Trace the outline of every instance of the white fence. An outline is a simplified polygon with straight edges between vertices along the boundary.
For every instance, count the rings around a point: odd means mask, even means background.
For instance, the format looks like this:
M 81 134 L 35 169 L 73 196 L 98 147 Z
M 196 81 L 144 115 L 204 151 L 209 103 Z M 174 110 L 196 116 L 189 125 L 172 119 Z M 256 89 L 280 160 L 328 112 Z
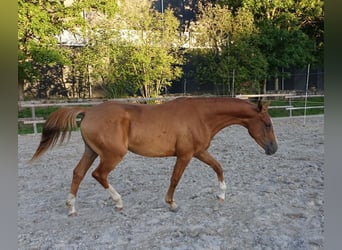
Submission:
M 125 102 L 132 102 L 137 103 L 153 101 L 160 101 L 160 102 L 172 100 L 178 97 L 161 97 L 159 98 L 131 98 L 113 99 L 109 99 L 99 101 L 89 100 L 84 100 L 73 102 L 64 102 L 44 103 L 40 101 L 24 101 L 18 102 L 19 108 L 31 108 L 31 112 L 32 116 L 29 118 L 19 118 L 17 122 L 21 122 L 24 124 L 32 124 L 34 132 L 34 134 L 37 134 L 37 124 L 46 122 L 43 117 L 36 117 L 36 108 L 41 107 L 54 107 L 77 106 L 82 106 L 80 105 L 91 106 L 96 105 L 102 103 L 106 101 L 113 100 Z M 304 95 L 282 94 L 255 94 L 253 95 L 237 95 L 236 98 L 244 99 L 255 98 L 284 98 L 288 101 L 288 105 L 276 106 L 270 106 L 269 109 L 284 109 L 289 111 L 290 118 L 293 114 L 292 113 L 293 110 L 308 109 L 320 109 L 324 108 L 324 105 L 318 106 L 311 106 L 297 107 L 293 106 L 293 99 L 312 97 L 324 97 L 324 95 Z
M 292 105 L 293 99 L 303 98 L 316 97 L 324 97 L 324 95 L 303 95 L 285 94 L 255 94 L 251 95 L 238 95 L 235 97 L 243 99 L 256 98 L 263 98 L 278 97 L 282 97 L 288 100 L 288 105 L 280 106 L 271 106 L 269 107 L 270 109 L 275 108 L 283 108 L 287 110 L 289 110 L 289 115 L 291 118 L 292 114 L 292 110 L 309 109 L 319 109 L 324 108 L 324 105 L 320 106 L 309 106 L 299 107 L 295 107 Z

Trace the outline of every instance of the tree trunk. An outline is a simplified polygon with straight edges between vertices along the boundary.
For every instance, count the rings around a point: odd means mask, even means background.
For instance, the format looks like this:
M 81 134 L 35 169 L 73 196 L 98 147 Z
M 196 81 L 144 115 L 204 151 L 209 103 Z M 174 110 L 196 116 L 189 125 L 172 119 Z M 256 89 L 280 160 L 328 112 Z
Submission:
M 18 97 L 19 101 L 23 101 L 24 99 L 24 83 L 25 83 L 23 79 L 21 80 L 19 80 L 18 83 Z
M 275 79 L 275 92 L 278 93 L 279 89 L 279 79 L 277 76 Z
M 266 85 L 267 81 L 268 80 L 264 79 L 263 84 L 263 94 L 266 94 L 267 92 L 267 90 Z
M 150 96 L 149 91 L 149 87 L 146 83 L 145 85 L 144 83 L 143 88 L 142 94 L 144 98 L 149 98 Z

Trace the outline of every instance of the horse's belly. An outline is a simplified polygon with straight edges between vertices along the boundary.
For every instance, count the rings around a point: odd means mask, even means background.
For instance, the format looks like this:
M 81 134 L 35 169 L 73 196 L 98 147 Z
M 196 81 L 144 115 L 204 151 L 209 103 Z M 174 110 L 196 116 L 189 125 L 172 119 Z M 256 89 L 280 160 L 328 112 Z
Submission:
M 161 134 L 161 135 L 156 134 L 151 136 L 145 136 L 148 132 L 146 131 L 145 135 L 136 136 L 133 138 L 129 138 L 128 143 L 128 149 L 132 152 L 143 156 L 154 157 L 159 157 L 174 156 L 176 152 L 176 147 L 175 138 L 165 135 Z
M 175 146 L 169 143 L 149 143 L 145 143 L 133 144 L 129 144 L 128 149 L 132 152 L 143 156 L 152 157 L 161 157 L 174 156 L 175 154 Z

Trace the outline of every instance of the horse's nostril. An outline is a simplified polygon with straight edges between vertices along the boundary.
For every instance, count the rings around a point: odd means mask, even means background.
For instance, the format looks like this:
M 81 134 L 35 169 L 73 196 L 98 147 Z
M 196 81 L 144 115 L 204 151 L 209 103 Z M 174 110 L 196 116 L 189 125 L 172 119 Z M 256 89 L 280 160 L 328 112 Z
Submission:
M 267 145 L 265 149 L 265 153 L 268 155 L 272 155 L 272 154 L 276 153 L 276 152 L 278 148 L 277 144 L 271 143 Z

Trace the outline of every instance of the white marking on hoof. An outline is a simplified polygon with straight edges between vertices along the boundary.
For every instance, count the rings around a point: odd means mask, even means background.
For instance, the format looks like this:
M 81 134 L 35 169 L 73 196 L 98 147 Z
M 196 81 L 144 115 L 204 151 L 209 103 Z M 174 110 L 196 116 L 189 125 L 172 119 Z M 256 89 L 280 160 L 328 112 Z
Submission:
M 219 200 L 224 201 L 225 199 L 225 197 L 226 185 L 224 181 L 223 182 L 219 182 L 219 194 L 217 196 Z
M 119 207 L 117 206 L 116 205 L 115 210 L 119 212 L 123 210 L 123 207 Z
M 176 203 L 173 201 L 170 203 L 170 210 L 174 212 L 177 212 L 178 211 L 178 207 Z
M 123 203 L 121 197 L 121 196 L 109 183 L 109 187 L 106 189 L 116 204 L 117 211 L 118 210 L 122 210 L 123 208 Z
M 120 202 L 116 203 L 116 210 L 119 211 L 123 210 L 123 205 L 121 199 Z
M 69 216 L 73 216 L 77 215 L 77 212 L 75 208 L 76 197 L 73 194 L 69 193 L 68 196 L 66 203 L 67 207 L 69 208 L 69 212 L 68 214 Z
M 69 212 L 68 215 L 69 217 L 73 217 L 77 216 L 77 211 L 73 211 L 75 212 Z

